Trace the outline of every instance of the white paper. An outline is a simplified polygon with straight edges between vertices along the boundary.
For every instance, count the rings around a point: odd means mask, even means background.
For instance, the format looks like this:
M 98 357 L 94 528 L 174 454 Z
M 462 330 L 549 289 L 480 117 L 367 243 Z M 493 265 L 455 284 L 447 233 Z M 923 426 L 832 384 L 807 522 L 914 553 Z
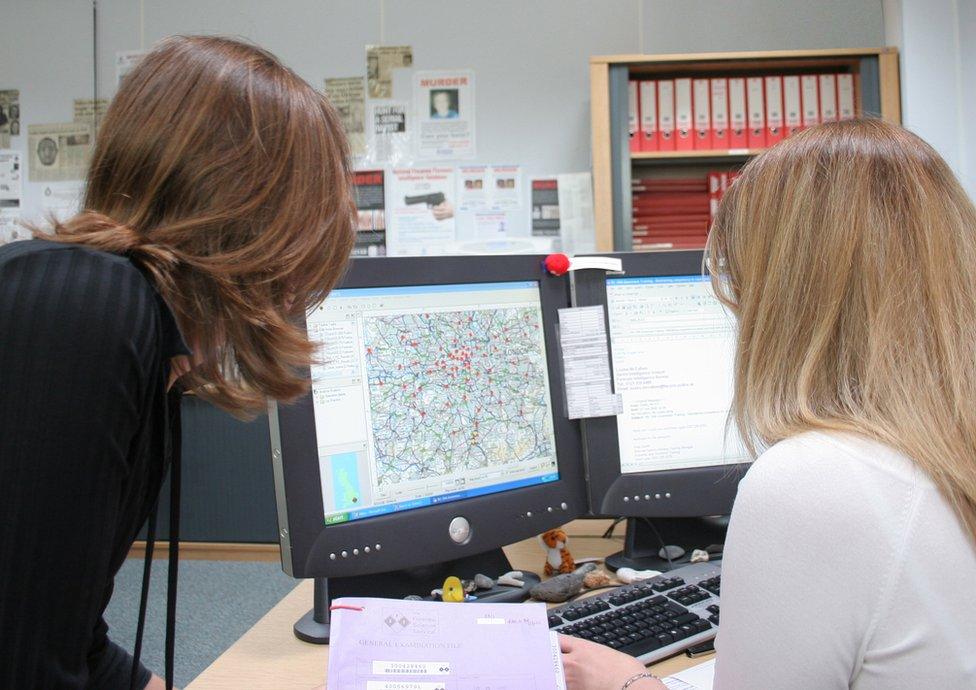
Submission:
M 28 149 L 30 153 L 29 170 L 29 180 L 33 182 L 41 182 L 71 180 L 79 180 L 85 177 L 94 140 L 93 125 L 87 122 L 74 122 L 51 124 L 28 124 Z
M 387 255 L 428 255 L 444 253 L 455 242 L 455 170 L 451 167 L 424 167 L 420 168 L 394 168 L 389 179 L 389 192 L 386 217 L 387 225 Z
M 587 253 L 596 251 L 592 177 L 590 172 L 562 174 L 557 176 L 558 196 L 558 208 L 561 244 L 563 251 L 569 253 Z
M 470 70 L 454 71 L 419 71 L 415 73 L 413 83 L 414 113 L 417 129 L 416 134 L 417 158 L 423 160 L 444 160 L 473 158 L 476 154 L 475 131 L 475 109 L 474 72 Z
M 116 57 L 115 64 L 116 68 L 117 86 L 121 83 L 122 79 L 130 72 L 147 53 L 147 51 L 140 51 L 122 51 L 116 52 Z
M 412 158 L 412 139 L 410 126 L 409 103 L 405 101 L 381 100 L 372 100 L 367 103 L 366 125 L 367 129 L 367 151 L 366 158 L 371 165 L 402 165 Z
M 568 418 L 573 419 L 612 416 L 622 413 L 621 395 L 612 393 L 612 385 L 604 307 L 600 305 L 591 306 L 559 309 L 559 338 L 561 347 L 567 402 Z
M 567 690 L 566 685 L 565 674 L 562 659 L 558 633 L 554 631 L 550 631 L 550 640 L 553 652 L 553 668 L 556 675 L 556 690 Z
M 471 166 L 458 166 L 458 193 L 457 239 L 465 242 L 474 240 L 489 241 L 505 238 L 513 234 L 519 235 L 526 234 L 522 221 L 521 184 L 521 169 L 519 165 Z
M 665 678 L 661 680 L 669 690 L 712 690 L 715 664 L 715 658 Z

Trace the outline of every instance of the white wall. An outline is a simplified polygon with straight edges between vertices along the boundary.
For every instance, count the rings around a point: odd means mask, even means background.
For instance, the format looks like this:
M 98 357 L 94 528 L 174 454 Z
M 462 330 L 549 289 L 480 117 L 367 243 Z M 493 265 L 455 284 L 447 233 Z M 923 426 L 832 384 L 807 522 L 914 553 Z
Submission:
M 737 2 L 689 0 L 454 0 L 98 0 L 98 65 L 101 96 L 111 96 L 115 87 L 114 56 L 117 51 L 147 48 L 158 39 L 174 33 L 215 33 L 244 36 L 270 49 L 317 88 L 325 77 L 364 74 L 365 43 L 412 44 L 418 69 L 471 68 L 476 71 L 479 163 L 523 163 L 529 175 L 586 170 L 590 165 L 588 58 L 596 54 L 778 48 L 852 47 L 881 45 L 884 37 L 881 0 L 752 0 Z M 21 89 L 24 123 L 70 121 L 72 98 L 90 97 L 92 76 L 91 0 L 0 0 L 0 87 Z M 37 185 L 26 185 L 26 208 L 35 207 L 40 192 Z M 26 151 L 26 135 L 14 144 Z
M 972 198 L 976 199 L 976 94 L 973 87 L 976 82 L 976 0 L 884 0 L 886 42 L 900 47 L 901 59 L 902 118 L 904 125 L 932 144 L 957 174 Z

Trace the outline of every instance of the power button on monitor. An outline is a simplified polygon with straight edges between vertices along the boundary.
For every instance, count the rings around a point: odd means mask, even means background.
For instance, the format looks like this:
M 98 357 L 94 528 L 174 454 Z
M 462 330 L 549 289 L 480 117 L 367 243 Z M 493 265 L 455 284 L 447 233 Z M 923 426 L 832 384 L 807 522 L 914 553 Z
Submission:
M 465 517 L 458 516 L 451 520 L 448 530 L 450 538 L 457 544 L 465 544 L 470 540 L 471 532 L 471 527 L 469 522 Z

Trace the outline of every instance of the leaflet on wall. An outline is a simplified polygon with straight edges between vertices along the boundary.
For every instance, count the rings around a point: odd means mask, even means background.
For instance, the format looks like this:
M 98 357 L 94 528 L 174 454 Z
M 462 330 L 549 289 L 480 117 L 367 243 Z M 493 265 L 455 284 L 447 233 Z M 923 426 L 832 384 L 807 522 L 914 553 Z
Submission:
M 385 190 L 383 169 L 354 172 L 354 193 L 358 214 L 357 236 L 353 253 L 353 257 L 378 256 L 386 256 Z
M 413 67 L 413 54 L 411 46 L 394 46 L 366 45 L 366 51 L 368 94 L 370 99 L 388 99 L 393 97 L 392 78 L 393 69 L 409 68 Z
M 560 229 L 558 190 L 557 177 L 547 177 L 545 178 L 536 178 L 531 181 L 531 193 L 532 219 L 531 234 L 535 237 L 559 237 Z
M 85 175 L 94 140 L 92 125 L 86 122 L 28 125 L 29 175 L 30 182 L 41 182 L 82 179 Z
M 79 212 L 84 192 L 84 180 L 69 180 L 63 181 L 49 182 L 43 186 L 40 201 L 40 216 L 38 220 L 45 223 L 52 217 L 59 221 L 64 221 Z
M 564 251 L 570 253 L 586 253 L 595 251 L 595 224 L 593 202 L 593 189 L 591 172 L 558 174 L 557 183 L 561 245 Z
M 522 204 L 522 178 L 521 167 L 516 165 L 496 165 L 491 167 L 492 187 L 492 205 L 497 208 L 510 209 L 520 208 Z
M 459 166 L 458 171 L 458 215 L 456 233 L 459 241 L 473 240 L 492 240 L 506 237 L 513 232 L 517 233 L 521 230 L 519 220 L 521 205 L 521 167 L 516 165 L 492 166 L 478 165 L 474 166 Z
M 89 99 L 75 98 L 73 104 L 74 122 L 79 123 L 90 123 L 96 131 L 105 115 L 109 103 L 109 99 Z
M 147 53 L 147 51 L 138 50 L 140 51 L 122 51 L 116 52 L 115 64 L 116 68 L 117 86 L 121 83 L 122 79 L 130 72 Z
M 427 255 L 443 253 L 455 241 L 455 169 L 450 167 L 425 167 L 421 168 L 396 168 L 392 170 L 389 194 L 387 224 L 387 251 L 389 255 Z
M 412 156 L 412 145 L 408 123 L 409 104 L 403 101 L 375 100 L 367 103 L 367 158 L 372 164 L 383 165 L 398 165 L 410 160 Z
M 0 90 L 0 148 L 9 148 L 11 137 L 20 135 L 21 133 L 19 90 L 13 89 Z
M 471 158 L 476 155 L 475 125 L 475 87 L 474 72 L 470 70 L 456 71 L 420 71 L 415 74 L 413 92 L 418 160 L 445 160 Z
M 337 111 L 341 120 L 350 145 L 350 153 L 354 156 L 361 156 L 365 151 L 364 117 L 365 113 L 365 85 L 362 77 L 350 77 L 346 78 L 325 78 L 325 92 L 328 98 Z
M 12 150 L 0 150 L 0 245 L 20 239 L 27 239 L 30 233 L 20 225 L 21 213 L 22 173 L 21 152 Z

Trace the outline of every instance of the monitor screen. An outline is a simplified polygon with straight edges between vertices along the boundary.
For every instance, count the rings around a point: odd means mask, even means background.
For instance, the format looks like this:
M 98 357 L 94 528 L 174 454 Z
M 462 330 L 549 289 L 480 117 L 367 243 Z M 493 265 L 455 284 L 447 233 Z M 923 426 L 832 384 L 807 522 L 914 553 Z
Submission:
M 615 391 L 622 395 L 623 411 L 617 418 L 621 474 L 714 466 L 745 461 L 746 456 L 733 426 L 727 423 L 732 396 L 732 373 L 735 335 L 734 320 L 715 297 L 708 276 L 697 275 L 607 278 L 606 288 Z
M 337 289 L 306 319 L 310 339 L 322 343 L 321 363 L 312 369 L 312 394 L 325 524 L 331 525 L 559 480 L 539 284 L 532 281 Z

